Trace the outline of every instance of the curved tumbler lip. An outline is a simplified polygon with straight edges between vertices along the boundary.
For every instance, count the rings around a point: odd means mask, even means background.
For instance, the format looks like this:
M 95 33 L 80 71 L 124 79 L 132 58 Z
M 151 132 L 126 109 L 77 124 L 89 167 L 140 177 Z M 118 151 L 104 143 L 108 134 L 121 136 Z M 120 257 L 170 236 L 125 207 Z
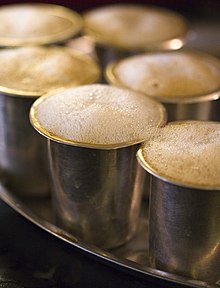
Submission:
M 129 141 L 125 142 L 110 144 L 99 144 L 95 143 L 79 142 L 64 138 L 62 138 L 47 130 L 40 124 L 37 118 L 37 115 L 38 107 L 46 98 L 52 96 L 53 98 L 53 92 L 44 95 L 40 97 L 33 103 L 31 107 L 29 116 L 31 125 L 33 126 L 35 130 L 48 139 L 59 143 L 68 145 L 73 146 L 88 148 L 107 150 L 114 149 L 126 148 L 127 147 L 137 145 L 145 141 L 145 139 L 137 139 L 133 141 Z M 153 99 L 150 99 L 154 102 L 158 104 L 158 112 L 160 115 L 160 119 L 155 127 L 156 128 L 164 126 L 167 122 L 167 113 L 165 107 L 160 103 Z M 57 90 L 58 92 L 63 90 Z
M 143 150 L 144 142 L 139 148 L 136 154 L 136 156 L 137 160 L 144 170 L 151 174 L 152 176 L 165 182 L 171 184 L 179 186 L 184 187 L 191 189 L 199 189 L 213 191 L 218 191 L 218 189 L 220 193 L 220 186 L 202 185 L 198 185 L 187 182 L 179 181 L 172 177 L 167 176 L 162 173 L 159 172 L 151 165 L 147 161 L 143 155 Z M 174 123 L 178 125 L 180 122 L 180 124 L 187 121 L 174 121 L 169 123 Z M 190 122 L 201 122 L 198 120 L 187 120 Z M 219 122 L 215 121 L 208 121 L 214 123 L 219 124 Z M 207 121 L 202 121 L 205 122 Z
M 191 183 L 185 182 L 177 181 L 173 178 L 165 176 L 166 175 L 161 174 L 157 171 L 148 163 L 146 161 L 143 156 L 142 152 L 142 148 L 139 148 L 136 155 L 137 160 L 144 170 L 151 174 L 151 176 L 152 176 L 165 182 L 170 184 L 179 186 L 191 189 L 199 189 L 213 191 L 219 191 L 220 193 L 220 186 L 218 187 L 214 186 L 196 185 L 192 185 Z
M 159 95 L 153 96 L 148 95 L 146 91 L 146 93 L 142 92 L 144 91 L 140 92 L 143 93 L 147 96 L 156 100 L 164 104 L 188 104 L 199 103 L 209 101 L 216 100 L 220 98 L 220 86 L 219 84 L 219 88 L 208 93 L 203 95 L 192 95 L 181 97 L 183 96 L 171 97 L 170 98 L 163 96 Z M 117 86 L 122 87 L 133 90 L 134 91 L 138 91 L 134 89 L 133 89 L 118 79 L 115 74 L 115 70 L 118 64 L 122 61 L 126 61 L 126 59 L 133 58 L 146 55 L 146 56 L 155 55 L 162 53 L 167 53 L 163 51 L 162 52 L 158 52 L 144 53 L 138 55 L 132 56 L 126 58 L 113 61 L 107 65 L 107 66 L 104 71 L 105 78 L 108 83 Z M 208 59 L 213 62 L 219 61 L 216 57 L 203 52 L 196 51 L 192 49 L 188 50 L 183 50 L 185 51 L 180 53 L 182 53 L 199 55 Z
M 140 51 L 138 52 L 161 50 L 167 51 L 177 50 L 181 48 L 186 44 L 188 40 L 194 33 L 190 29 L 190 25 L 188 20 L 184 16 L 177 12 L 166 8 L 154 5 L 130 4 L 129 6 L 135 7 L 139 7 L 147 11 L 151 10 L 161 12 L 177 17 L 182 24 L 182 28 L 175 36 L 161 39 L 156 41 L 145 43 L 141 45 L 137 45 L 132 47 L 123 45 L 119 43 L 115 44 L 115 43 L 111 41 L 111 37 L 107 40 L 103 39 L 103 36 L 98 33 L 93 27 L 86 25 L 86 19 L 89 15 L 89 14 L 104 8 L 102 6 L 95 9 L 89 10 L 83 14 L 84 26 L 83 30 L 85 35 L 92 37 L 97 45 L 114 49 L 117 49 L 123 52 Z M 116 7 L 116 5 L 119 7 L 127 7 L 128 5 L 118 4 L 112 4 L 107 7 Z
M 56 49 L 61 51 L 69 53 L 72 57 L 77 59 L 89 65 L 93 67 L 93 71 L 89 77 L 85 80 L 80 83 L 74 83 L 74 78 L 71 84 L 71 81 L 68 85 L 62 86 L 58 88 L 53 89 L 53 91 L 62 90 L 67 89 L 65 88 L 92 83 L 93 83 L 99 80 L 100 76 L 101 73 L 100 68 L 97 62 L 87 55 L 83 53 L 65 46 L 56 46 L 58 47 L 52 46 L 38 46 L 40 50 L 41 49 L 45 49 L 45 51 L 51 51 L 56 50 Z M 50 93 L 50 91 L 38 90 L 21 90 L 0 85 L 0 94 L 4 94 L 4 95 L 16 97 L 16 96 L 23 97 L 37 98 L 44 95 L 45 94 Z M 27 47 L 15 48 L 16 49 L 24 49 Z M 82 80 L 83 78 L 83 73 L 81 78 Z M 35 49 L 39 49 L 36 46 Z
M 43 45 L 47 45 L 59 43 L 67 40 L 77 35 L 81 32 L 83 25 L 83 21 L 81 15 L 77 12 L 71 9 L 61 5 L 44 3 L 34 3 L 30 6 L 38 9 L 42 9 L 43 12 L 48 11 L 48 15 L 52 15 L 56 17 L 62 18 L 69 21 L 70 24 L 69 27 L 55 34 L 50 34 L 48 31 L 48 34 L 43 36 L 34 36 L 26 38 L 20 37 L 9 37 L 6 35 L 0 37 L 0 47 L 17 47 L 24 46 Z M 12 4 L 6 6 L 8 7 L 18 7 L 30 5 L 23 3 L 19 3 L 17 4 Z

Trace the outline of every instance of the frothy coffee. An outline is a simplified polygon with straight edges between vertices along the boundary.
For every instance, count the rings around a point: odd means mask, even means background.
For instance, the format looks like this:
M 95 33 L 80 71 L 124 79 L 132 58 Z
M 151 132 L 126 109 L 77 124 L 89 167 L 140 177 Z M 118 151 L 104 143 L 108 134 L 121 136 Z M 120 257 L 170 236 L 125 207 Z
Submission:
M 63 47 L 26 47 L 22 48 L 6 49 L 0 51 L 0 91 L 18 95 L 39 96 L 55 89 L 92 83 L 98 80 L 100 72 L 100 70 L 96 63 L 86 56 L 74 52 L 67 48 Z
M 68 8 L 57 5 L 41 4 L 32 3 L 30 4 L 22 4 L 6 5 L 1 7 L 0 12 L 1 25 L 0 26 L 0 43 L 4 46 L 19 46 L 29 44 L 48 44 L 67 39 L 79 33 L 82 27 L 82 21 L 80 16 L 75 12 Z
M 142 159 L 142 165 L 151 173 L 169 181 L 172 183 L 176 183 L 184 186 L 197 187 L 206 187 L 214 189 L 220 189 L 220 152 L 220 123 L 208 121 L 183 121 L 181 122 L 171 122 L 163 128 L 160 129 L 157 136 L 146 142 L 138 153 L 139 160 Z
M 220 61 L 208 55 L 202 53 L 190 52 L 176 51 L 171 53 L 167 52 L 158 53 L 144 54 L 127 58 L 116 63 L 107 70 L 107 77 L 109 82 L 142 92 L 152 97 L 158 98 L 164 102 L 172 101 L 172 99 L 181 99 L 199 96 L 203 96 L 216 91 L 220 91 Z
M 35 128 L 48 137 L 56 140 L 66 142 L 69 144 L 86 146 L 97 145 L 117 146 L 121 147 L 140 142 L 149 137 L 156 127 L 165 124 L 166 116 L 163 106 L 159 103 L 149 98 L 142 94 L 119 88 L 112 86 L 101 84 L 94 84 L 92 85 L 87 85 L 75 88 L 71 88 L 59 93 L 46 97 L 41 97 L 34 105 L 31 110 L 31 120 Z
M 128 50 L 139 49 L 145 49 L 152 45 L 159 45 L 161 42 L 185 36 L 187 29 L 186 21 L 179 15 L 168 10 L 160 8 L 134 5 L 112 5 L 91 10 L 84 15 L 85 28 L 85 32 L 96 39 L 97 42 L 103 44 Z

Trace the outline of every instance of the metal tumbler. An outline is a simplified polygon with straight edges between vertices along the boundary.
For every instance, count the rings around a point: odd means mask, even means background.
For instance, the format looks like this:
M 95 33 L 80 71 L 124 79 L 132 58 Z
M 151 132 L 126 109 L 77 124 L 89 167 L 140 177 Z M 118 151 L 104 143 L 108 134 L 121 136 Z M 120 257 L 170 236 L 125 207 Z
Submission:
M 188 39 L 189 33 L 189 25 L 186 19 L 181 15 L 173 11 L 160 7 L 143 5 L 127 4 L 125 5 L 122 4 L 118 5 L 110 5 L 93 9 L 84 13 L 83 17 L 84 25 L 83 34 L 92 38 L 95 44 L 98 58 L 103 71 L 110 62 L 146 51 L 171 50 L 175 50 L 181 48 Z M 105 78 L 103 74 L 103 81 L 105 82 Z
M 219 59 L 211 55 L 194 50 L 180 50 L 171 52 L 154 52 L 146 54 L 141 54 L 110 63 L 105 70 L 105 77 L 108 83 L 118 86 L 127 88 L 144 93 L 148 96 L 156 99 L 164 105 L 167 111 L 168 117 L 168 121 L 185 120 L 206 120 L 219 121 L 219 115 L 218 111 L 220 92 L 220 63 Z
M 44 3 L 18 3 L 20 4 L 1 5 L 0 10 L 1 26 L 0 47 L 18 47 L 38 45 L 51 45 L 64 43 L 66 41 L 79 35 L 83 27 L 82 17 L 76 12 L 64 6 Z
M 143 170 L 138 164 L 136 160 L 136 153 L 139 145 L 132 145 L 128 147 L 108 150 L 89 148 L 71 146 L 49 140 L 50 167 L 54 193 L 53 200 L 57 224 L 61 227 L 75 235 L 80 239 L 84 239 L 90 243 L 106 249 L 121 245 L 133 236 L 137 226 L 142 196 L 144 175 Z
M 99 79 L 99 68 L 97 64 L 89 58 L 83 55 L 74 53 L 70 50 L 64 47 L 30 47 L 28 48 L 19 48 L 0 50 L 0 63 L 1 67 L 0 76 L 0 158 L 0 169 L 7 186 L 14 193 L 20 196 L 28 197 L 48 195 L 49 191 L 48 169 L 47 148 L 46 140 L 33 129 L 29 122 L 29 111 L 32 104 L 38 97 L 47 92 L 66 87 L 71 85 L 76 86 L 82 84 L 91 83 Z
M 208 120 L 219 121 L 220 73 L 220 61 L 216 58 L 206 54 L 195 51 L 180 50 L 171 52 L 157 52 L 147 53 L 125 58 L 108 64 L 105 71 L 105 77 L 108 83 L 121 87 L 127 88 L 144 93 L 148 96 L 158 100 L 163 104 L 167 111 L 168 121 L 181 120 Z M 148 199 L 149 195 L 149 174 L 146 181 L 146 187 L 145 198 Z
M 144 144 L 139 150 L 137 156 L 143 168 L 151 174 L 151 181 L 149 217 L 149 260 L 152 267 L 165 271 L 185 276 L 192 279 L 206 282 L 209 284 L 217 283 L 220 279 L 220 248 L 219 244 L 220 234 L 220 171 L 219 167 L 220 129 L 220 123 L 208 121 L 179 121 L 169 123 L 158 137 Z
M 8 95 L 0 94 L 0 161 L 1 173 L 3 178 L 1 180 L 5 181 L 8 187 L 16 194 L 22 196 L 43 196 L 48 195 L 49 190 L 48 171 L 48 166 L 46 160 L 47 158 L 46 143 L 45 139 L 34 131 L 29 122 L 29 110 L 36 97 L 25 97 L 14 95 Z
M 58 225 L 83 241 L 107 249 L 122 245 L 134 235 L 138 222 L 141 205 L 144 179 L 144 171 L 136 159 L 136 153 L 140 144 L 150 131 L 148 127 L 156 127 L 165 123 L 166 119 L 165 111 L 161 104 L 153 101 L 141 94 L 107 85 L 93 84 L 63 91 L 54 95 L 39 98 L 32 106 L 30 114 L 32 125 L 48 139 L 50 167 L 50 172 L 53 185 L 53 205 Z

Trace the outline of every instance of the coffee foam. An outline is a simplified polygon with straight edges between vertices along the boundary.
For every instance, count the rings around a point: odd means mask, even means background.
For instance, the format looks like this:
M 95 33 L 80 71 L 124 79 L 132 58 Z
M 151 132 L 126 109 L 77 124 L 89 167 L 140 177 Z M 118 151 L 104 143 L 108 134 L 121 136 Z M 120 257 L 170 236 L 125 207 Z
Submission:
M 142 48 L 146 47 L 150 44 L 172 39 L 181 35 L 186 32 L 186 26 L 185 22 L 180 15 L 175 14 L 168 10 L 150 7 L 133 5 L 114 5 L 105 7 L 98 8 L 86 13 L 84 16 L 85 28 L 86 32 L 97 38 L 98 41 L 108 44 L 130 49 L 137 48 Z
M 63 7 L 62 6 L 42 4 L 32 4 L 31 5 L 27 4 L 11 5 L 6 5 L 1 7 L 0 12 L 1 25 L 0 26 L 0 38 L 5 39 L 5 38 L 10 39 L 23 39 L 43 37 L 52 35 L 56 37 L 56 34 L 65 33 L 71 26 L 74 32 L 78 32 L 78 15 L 77 17 L 72 13 L 71 15 L 71 10 Z
M 84 56 L 72 53 L 72 51 L 66 48 L 60 47 L 53 48 L 47 47 L 29 47 L 25 48 L 20 48 L 0 50 L 0 86 L 11 89 L 15 91 L 23 91 L 31 93 L 34 92 L 42 95 L 44 93 L 56 89 L 72 85 L 72 86 L 86 84 L 96 81 L 99 76 L 99 68 L 93 61 Z
M 215 122 L 191 121 L 186 121 L 184 122 L 171 122 L 165 127 L 160 129 L 157 136 L 145 143 L 142 150 L 142 154 L 148 166 L 151 166 L 150 170 L 154 172 L 158 175 L 172 182 L 194 187 L 195 186 L 220 187 L 220 152 L 220 123 Z
M 42 128 L 51 134 L 70 141 L 84 143 L 106 145 L 111 145 L 119 143 L 132 142 L 139 142 L 149 137 L 156 127 L 163 124 L 165 119 L 163 106 L 142 94 L 137 93 L 112 86 L 101 84 L 94 84 L 69 89 L 46 98 L 38 104 L 36 115 L 37 120 Z
M 203 54 L 193 53 L 189 53 L 178 51 L 177 52 L 165 53 L 144 54 L 127 58 L 117 63 L 113 71 L 115 82 L 130 88 L 144 93 L 153 97 L 161 97 L 165 99 L 174 98 L 181 98 L 200 95 L 201 96 L 220 89 L 220 61 Z

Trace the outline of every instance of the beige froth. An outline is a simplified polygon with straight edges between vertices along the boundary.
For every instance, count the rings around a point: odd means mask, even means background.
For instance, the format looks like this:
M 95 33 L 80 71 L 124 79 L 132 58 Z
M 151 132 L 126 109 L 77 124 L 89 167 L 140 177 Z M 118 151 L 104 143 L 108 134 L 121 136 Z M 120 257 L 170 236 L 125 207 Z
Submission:
M 41 95 L 52 90 L 69 86 L 79 85 L 91 83 L 95 81 L 99 78 L 99 68 L 93 61 L 84 56 L 74 53 L 67 48 L 61 47 L 28 47 L 24 48 L 20 48 L 0 50 L 0 81 L 1 91 L 11 92 L 12 94 L 31 95 L 29 96 Z
M 35 117 L 40 125 L 47 134 L 71 141 L 75 142 L 95 144 L 108 145 L 119 143 L 138 142 L 149 137 L 150 133 L 153 133 L 153 129 L 165 123 L 165 118 L 164 109 L 162 105 L 152 100 L 141 94 L 115 87 L 102 84 L 94 84 L 69 89 L 46 98 L 37 105 Z
M 119 83 L 123 86 L 142 92 L 153 97 L 159 97 L 165 101 L 174 98 L 180 98 L 198 96 L 202 96 L 215 91 L 220 90 L 220 61 L 207 55 L 195 53 L 189 53 L 178 51 L 177 52 L 167 53 L 163 53 L 145 54 L 128 58 L 117 63 L 113 68 L 113 82 Z
M 21 4 L 7 5 L 3 5 L 0 9 L 0 17 L 1 21 L 0 30 L 0 35 L 1 45 L 5 46 L 9 45 L 18 46 L 29 44 L 39 44 L 54 43 L 57 41 L 64 40 L 77 34 L 82 29 L 82 21 L 80 16 L 73 10 L 58 5 L 44 4 L 43 3 L 39 4 L 34 3 L 30 4 Z
M 84 15 L 85 29 L 86 33 L 94 37 L 100 43 L 125 49 L 143 49 L 148 47 L 149 45 L 176 38 L 185 34 L 187 29 L 187 25 L 181 16 L 168 10 L 158 8 L 133 5 L 114 5 L 95 9 L 88 12 Z
M 220 186 L 220 152 L 220 123 L 212 122 L 187 121 L 180 124 L 172 122 L 160 130 L 160 133 L 153 139 L 145 143 L 145 144 L 142 150 L 142 154 L 148 166 L 153 173 L 171 181 L 172 182 L 194 187 L 195 186 L 217 187 L 218 189 Z

